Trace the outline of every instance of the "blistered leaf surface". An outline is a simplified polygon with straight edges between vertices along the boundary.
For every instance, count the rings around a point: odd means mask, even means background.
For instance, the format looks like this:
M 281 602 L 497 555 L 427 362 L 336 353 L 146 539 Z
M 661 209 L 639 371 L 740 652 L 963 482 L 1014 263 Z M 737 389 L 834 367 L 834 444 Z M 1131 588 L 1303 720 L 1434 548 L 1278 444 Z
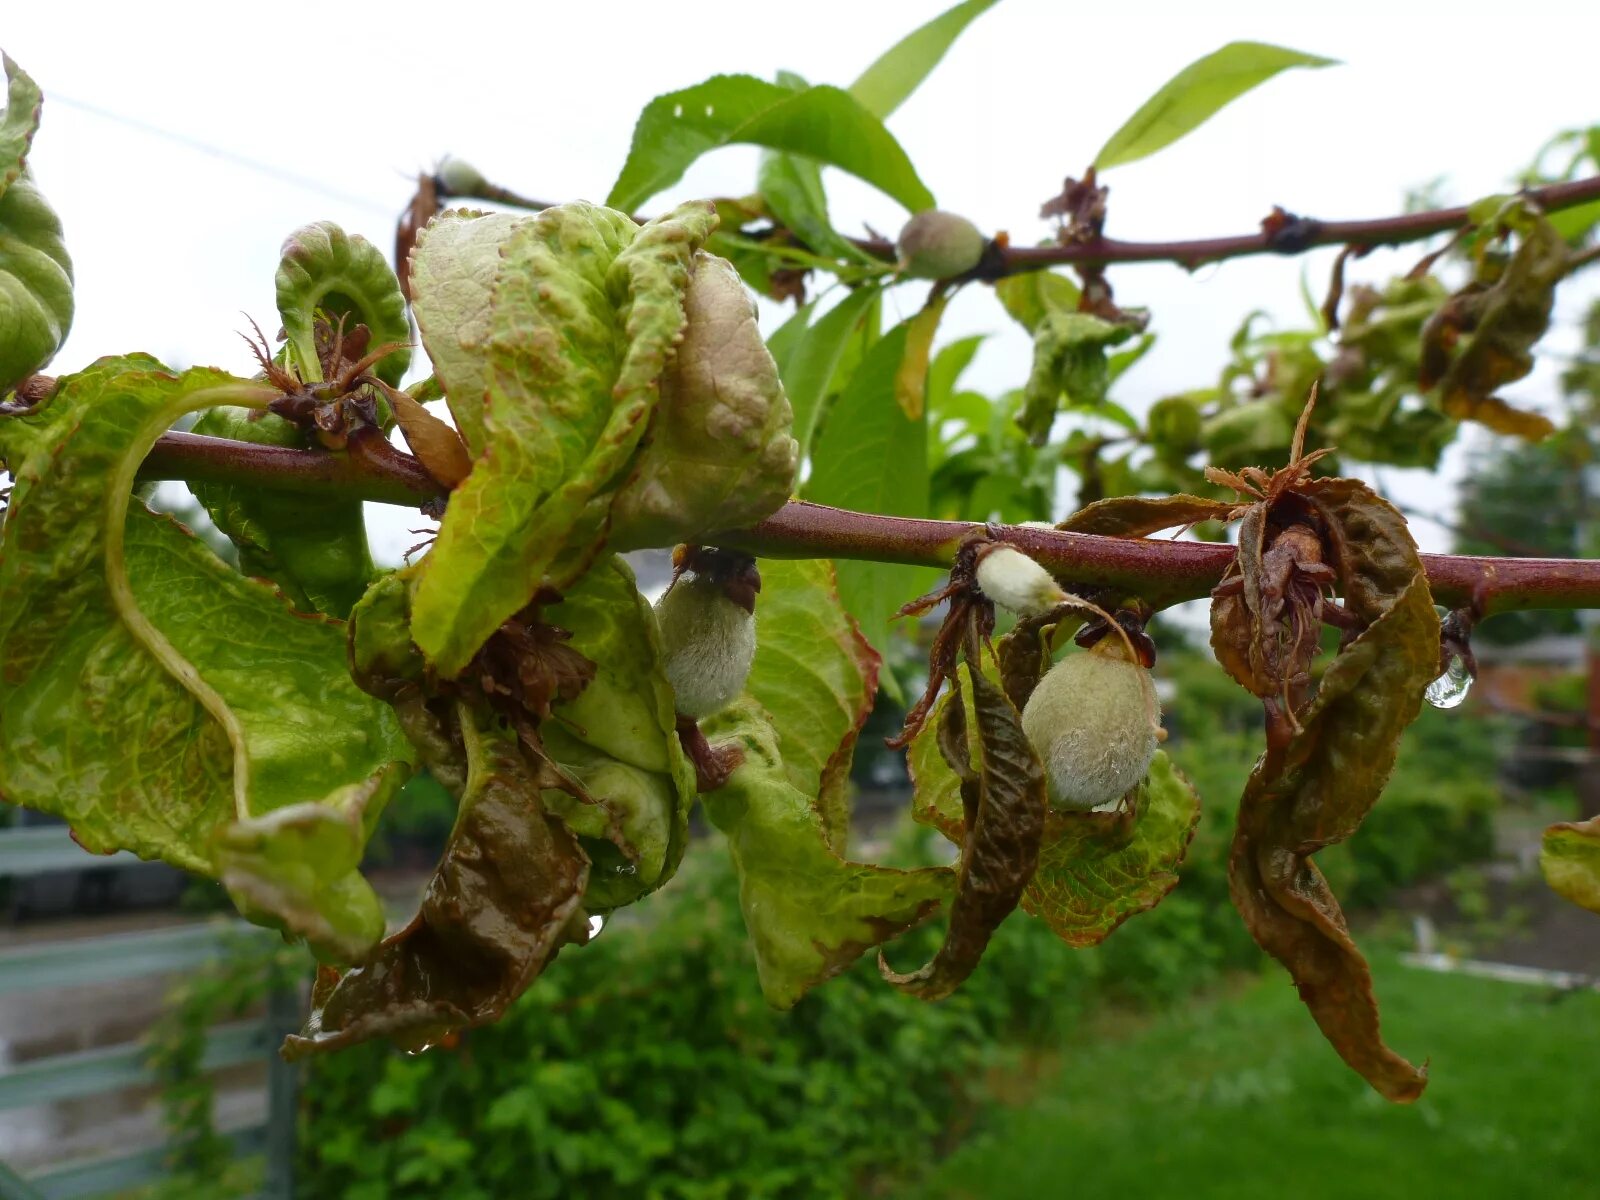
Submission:
M 359 324 L 368 327 L 372 349 L 391 343 L 402 344 L 375 365 L 373 373 L 393 386 L 398 384 L 410 361 L 410 325 L 399 283 L 384 254 L 363 237 L 348 234 L 334 222 L 322 221 L 299 228 L 285 240 L 275 280 L 277 304 L 289 346 L 289 353 L 304 380 L 319 379 L 321 374 L 313 325 L 319 311 L 336 327 L 342 317 L 347 331 Z

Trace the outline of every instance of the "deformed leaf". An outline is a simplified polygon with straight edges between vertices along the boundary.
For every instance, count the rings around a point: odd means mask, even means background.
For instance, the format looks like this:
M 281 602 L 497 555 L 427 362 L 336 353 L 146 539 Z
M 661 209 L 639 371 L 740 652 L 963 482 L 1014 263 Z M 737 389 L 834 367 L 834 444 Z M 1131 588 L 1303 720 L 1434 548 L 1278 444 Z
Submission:
M 359 599 L 377 572 L 370 554 L 362 502 L 304 495 L 286 491 L 215 482 L 195 482 L 190 488 L 218 527 L 238 549 L 242 572 L 274 582 L 298 609 L 344 618 Z M 264 445 L 305 448 L 306 438 L 294 424 L 274 414 L 226 405 L 204 412 L 190 429 L 196 434 Z
M 688 840 L 688 815 L 695 798 L 695 776 L 676 735 L 672 692 L 664 674 L 661 649 L 649 604 L 637 590 L 631 570 L 620 558 L 612 557 L 593 568 L 561 602 L 543 611 L 542 618 L 572 634 L 568 645 L 593 663 L 596 673 L 574 700 L 557 703 L 541 730 L 548 755 L 583 787 L 587 801 L 552 788 L 542 795 L 547 810 L 562 817 L 579 838 L 593 863 L 584 905 L 590 912 L 610 912 L 666 884 L 676 870 Z
M 1427 1076 L 1383 1044 L 1368 966 L 1351 938 L 1340 907 L 1310 856 L 1351 836 L 1377 799 L 1392 768 L 1401 734 L 1420 709 L 1423 690 L 1437 672 L 1439 625 L 1414 543 L 1397 511 L 1356 480 L 1322 479 L 1300 488 L 1323 522 L 1345 606 L 1363 630 L 1334 657 L 1287 745 L 1262 757 L 1246 785 L 1230 859 L 1230 890 L 1244 921 L 1259 944 L 1288 968 L 1308 1009 L 1342 1058 L 1388 1099 L 1406 1103 L 1421 1094 Z
M 964 0 L 908 34 L 867 67 L 849 88 L 851 95 L 878 118 L 886 119 L 910 96 L 942 59 L 950 47 L 972 21 L 992 7 L 996 0 Z
M 833 566 L 825 560 L 762 560 L 762 591 L 758 606 L 756 655 L 745 688 L 770 716 L 786 778 L 801 794 L 814 797 L 827 844 L 838 854 L 845 852 L 848 830 L 848 776 L 856 739 L 873 706 L 881 659 L 861 635 L 854 621 L 839 600 Z
M 904 870 L 842 860 L 829 846 L 822 823 L 809 798 L 790 783 L 771 727 L 756 705 L 743 701 L 712 720 L 706 732 L 714 742 L 736 746 L 744 756 L 725 786 L 705 795 L 706 815 L 727 837 L 740 882 L 740 904 L 754 949 L 763 994 L 774 1007 L 790 1008 L 807 990 L 846 969 L 861 953 L 932 916 L 951 895 L 955 875 L 945 867 Z
M 1104 402 L 1110 382 L 1106 350 L 1134 336 L 1134 328 L 1085 313 L 1055 313 L 1047 314 L 1034 330 L 1034 353 L 1032 369 L 1024 391 L 1024 405 L 1016 420 L 1036 447 L 1045 444 L 1063 394 L 1069 407 L 1090 409 Z
M 958 780 L 963 812 L 962 852 L 957 889 L 944 942 L 932 960 L 912 973 L 894 973 L 880 957 L 880 967 L 886 979 L 905 992 L 933 1001 L 951 993 L 977 965 L 995 929 L 1016 907 L 1038 864 L 1047 813 L 1046 787 L 1042 766 L 1022 730 L 1020 715 L 1003 690 L 986 675 L 987 665 L 973 666 L 980 640 L 973 631 L 967 636 L 968 680 L 972 696 L 972 738 L 966 732 L 965 708 L 959 697 L 944 706 L 935 735 Z M 969 746 L 976 751 L 976 765 L 968 762 Z
M 0 395 L 47 363 L 65 339 L 74 313 L 72 266 L 64 244 L 61 223 L 27 171 L 27 154 L 38 126 L 42 96 L 36 84 L 9 56 L 1 55 L 8 83 L 6 106 L 0 117 Z
M 748 75 L 719 75 L 695 86 L 655 97 L 641 112 L 625 164 L 605 203 L 612 208 L 631 211 L 680 179 L 689 166 L 703 154 L 726 145 L 744 143 L 805 156 L 838 167 L 883 191 L 913 212 L 935 207 L 935 202 L 900 145 L 876 117 L 846 91 L 830 86 L 812 86 L 799 91 Z
M 294 612 L 274 589 L 240 576 L 179 525 L 130 502 L 134 472 L 150 444 L 182 412 L 228 403 L 264 402 L 273 393 L 208 369 L 173 375 L 149 358 L 106 359 L 61 383 L 42 409 L 0 420 L 16 483 L 0 549 L 0 793 L 9 801 L 64 816 L 89 850 L 125 849 L 225 880 L 251 918 L 306 937 L 318 953 L 338 960 L 358 957 L 382 935 L 382 914 L 375 896 L 355 870 L 366 835 L 413 753 L 386 707 L 357 690 L 346 670 L 342 623 Z
M 440 215 L 423 229 L 410 256 L 413 303 L 421 338 L 444 392 L 455 424 L 473 457 L 481 456 L 486 446 L 485 417 L 490 375 L 487 348 L 493 325 L 494 284 L 501 265 L 501 249 L 513 231 L 533 218 L 505 213 L 488 214 L 454 209 Z
M 502 248 L 486 349 L 489 372 L 485 449 L 465 483 L 455 490 L 417 584 L 413 612 L 413 637 L 442 677 L 453 678 L 500 624 L 525 606 L 545 581 L 559 590 L 584 569 L 604 536 L 604 520 L 590 522 L 576 545 L 567 544 L 589 503 L 614 480 L 631 458 L 658 397 L 661 377 L 685 321 L 683 297 L 694 252 L 716 220 L 710 206 L 693 202 L 640 228 L 623 214 L 581 203 L 549 209 L 514 229 Z M 559 556 L 565 565 L 561 573 L 551 570 Z
M 993 285 L 997 297 L 1008 313 L 1032 335 L 1053 314 L 1069 314 L 1077 311 L 1081 293 L 1076 283 L 1066 276 L 1052 271 L 1042 270 L 1005 276 Z
M 701 251 L 695 254 L 683 303 L 686 322 L 681 340 L 661 382 L 661 393 L 645 444 L 626 483 L 611 504 L 611 544 L 620 550 L 695 541 L 714 531 L 752 524 L 768 516 L 791 497 L 799 462 L 798 446 L 791 433 L 792 413 L 775 364 L 760 335 L 755 304 L 730 262 Z
M 1540 861 L 1541 870 L 1549 886 L 1569 901 L 1600 914 L 1600 816 L 1580 822 L 1558 823 L 1549 826 L 1544 833 Z
M 304 381 L 320 380 L 321 369 L 313 326 L 319 311 L 336 327 L 342 318 L 346 332 L 364 324 L 370 332 L 369 346 L 374 349 L 397 342 L 400 346 L 379 361 L 372 372 L 390 385 L 398 385 L 410 361 L 410 324 L 399 283 L 384 254 L 360 235 L 350 235 L 334 222 L 322 221 L 299 228 L 285 240 L 275 280 L 278 308 L 288 342 L 289 354 Z
M 1232 42 L 1188 65 L 1147 100 L 1107 141 L 1095 158 L 1094 167 L 1101 170 L 1135 161 L 1166 147 L 1198 127 L 1226 105 L 1287 68 L 1298 67 L 1316 68 L 1336 64 L 1335 60 L 1262 43 Z
M 921 420 L 925 404 L 931 347 L 950 294 L 941 292 L 909 320 L 904 354 L 895 381 L 895 399 L 909 420 Z
M 366 963 L 343 974 L 322 969 L 313 990 L 311 1015 L 302 1034 L 287 1038 L 282 1053 L 290 1060 L 383 1036 L 410 1050 L 421 1050 L 462 1029 L 492 1022 L 526 989 L 565 942 L 586 940 L 581 900 L 590 865 L 576 839 L 560 819 L 543 811 L 539 797 L 542 780 L 530 769 L 514 734 L 462 705 L 459 722 L 469 770 L 460 810 L 443 859 L 412 922 L 386 939 Z
M 1448 417 L 1479 421 L 1497 432 L 1537 440 L 1554 431 L 1554 424 L 1544 415 L 1517 409 L 1493 393 L 1501 386 L 1527 376 L 1533 367 L 1532 348 L 1549 326 L 1557 285 L 1568 271 L 1570 251 L 1560 233 L 1541 215 L 1535 214 L 1526 218 L 1517 248 L 1504 268 L 1489 268 L 1493 282 L 1477 279 L 1446 303 L 1425 323 L 1419 384 L 1426 389 L 1438 386 L 1441 406 Z
M 1201 521 L 1227 519 L 1235 505 L 1202 497 L 1181 494 L 1165 497 L 1153 498 L 1133 496 L 1111 497 L 1086 505 L 1058 525 L 1059 529 L 1079 533 L 1123 537 L 1144 537 L 1171 528 L 1185 527 Z

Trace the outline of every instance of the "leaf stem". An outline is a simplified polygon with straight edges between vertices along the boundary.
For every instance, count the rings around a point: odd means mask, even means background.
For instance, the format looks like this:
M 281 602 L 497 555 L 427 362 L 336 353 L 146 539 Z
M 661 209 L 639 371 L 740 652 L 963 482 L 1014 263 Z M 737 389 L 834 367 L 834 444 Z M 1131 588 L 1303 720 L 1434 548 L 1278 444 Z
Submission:
M 844 558 L 949 568 L 962 539 L 982 529 L 1026 552 L 1061 578 L 1082 586 L 1123 588 L 1157 608 L 1208 595 L 1233 559 L 1231 545 L 1158 539 L 1112 538 L 1043 528 L 881 516 L 794 500 L 754 527 L 715 534 L 707 542 L 771 558 Z M 442 498 L 437 485 L 415 458 L 384 443 L 362 447 L 361 454 L 341 454 L 258 445 L 187 434 L 164 434 L 140 468 L 139 478 L 215 481 L 414 506 Z M 1600 608 L 1600 560 L 1422 555 L 1435 601 L 1451 608 L 1473 606 L 1484 615 L 1527 609 Z

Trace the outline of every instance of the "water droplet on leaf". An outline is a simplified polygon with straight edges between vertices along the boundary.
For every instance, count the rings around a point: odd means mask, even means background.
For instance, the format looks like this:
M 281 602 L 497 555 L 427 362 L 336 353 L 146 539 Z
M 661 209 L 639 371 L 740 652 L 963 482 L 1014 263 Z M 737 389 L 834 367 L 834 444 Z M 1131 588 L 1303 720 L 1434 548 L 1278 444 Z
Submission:
M 405 1051 L 406 1055 L 410 1057 L 419 1057 L 426 1053 L 434 1047 L 434 1043 L 423 1043 L 419 1046 Z
M 598 915 L 591 915 L 588 920 L 588 935 L 591 940 L 599 935 L 603 928 L 605 923 L 605 917 Z
M 1439 709 L 1449 709 L 1457 707 L 1466 699 L 1474 677 L 1460 655 L 1452 655 L 1446 671 L 1427 686 L 1424 695 L 1429 704 Z

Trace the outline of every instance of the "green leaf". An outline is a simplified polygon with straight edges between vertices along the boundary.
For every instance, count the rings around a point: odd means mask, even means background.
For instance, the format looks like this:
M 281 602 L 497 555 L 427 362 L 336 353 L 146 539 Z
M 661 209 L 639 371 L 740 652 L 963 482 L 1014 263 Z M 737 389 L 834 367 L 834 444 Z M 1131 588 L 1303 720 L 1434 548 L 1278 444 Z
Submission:
M 1592 818 L 1583 822 L 1557 823 L 1549 826 L 1544 833 L 1540 861 L 1541 870 L 1549 886 L 1559 894 L 1574 903 L 1600 914 L 1600 818 Z
M 0 118 L 0 395 L 47 364 L 65 339 L 73 317 L 72 265 L 64 244 L 60 221 L 27 172 L 26 157 L 38 126 L 42 95 L 33 80 L 8 56 L 0 55 L 8 79 L 7 104 Z
M 848 776 L 857 737 L 874 704 L 880 660 L 840 601 L 833 565 L 823 560 L 762 560 L 762 588 L 757 611 L 757 651 L 745 688 L 771 718 L 787 780 L 801 793 L 814 797 L 828 845 L 837 853 L 844 853 L 848 832 Z
M 757 189 L 771 215 L 817 254 L 854 262 L 864 260 L 866 256 L 832 228 L 820 166 L 812 159 L 766 149 L 761 156 L 757 178 Z M 809 86 L 804 79 L 790 72 L 779 71 L 777 83 L 799 93 Z
M 622 559 L 613 556 L 588 573 L 565 598 L 542 614 L 543 619 L 571 633 L 570 647 L 595 664 L 595 675 L 575 700 L 555 705 L 552 719 L 541 726 L 546 752 L 588 792 L 588 803 L 553 788 L 542 793 L 546 809 L 564 819 L 594 861 L 584 899 L 587 911 L 604 913 L 630 903 L 666 883 L 677 869 L 688 839 L 688 814 L 696 796 L 695 772 L 685 757 L 676 734 L 672 692 L 664 674 L 661 649 L 651 608 L 635 587 L 634 576 Z
M 694 252 L 710 231 L 714 216 L 709 204 L 688 204 L 640 228 L 620 213 L 581 203 L 549 209 L 514 229 L 504 244 L 485 350 L 488 370 L 487 445 L 467 480 L 453 492 L 435 544 L 424 560 L 413 605 L 413 636 L 443 678 L 455 677 L 499 624 L 525 606 L 546 579 L 559 590 L 584 568 L 586 553 L 604 537 L 604 519 L 585 521 L 576 545 L 568 545 L 592 500 L 615 479 L 632 456 L 656 402 L 662 372 L 685 323 L 683 298 Z M 565 553 L 561 572 L 552 568 Z
M 540 779 L 531 771 L 514 734 L 492 718 L 469 711 L 459 706 L 459 732 L 465 748 L 467 775 L 460 811 L 439 869 L 429 885 L 416 918 L 384 941 L 368 962 L 342 975 L 320 971 L 312 995 L 312 1011 L 303 1033 L 287 1038 L 281 1053 L 291 1060 L 386 1035 L 407 1050 L 420 1051 L 460 1030 L 495 1021 L 543 969 L 564 942 L 586 940 L 580 903 L 590 867 L 582 849 L 563 821 L 542 811 L 539 798 Z
M 1126 340 L 1136 332 L 1130 326 L 1114 323 L 1090 314 L 1051 312 L 1035 327 L 1032 371 L 1026 384 L 1023 408 L 1016 421 L 1036 447 L 1045 444 L 1063 395 L 1069 408 L 1092 411 L 1103 405 L 1110 382 L 1107 349 Z
M 172 375 L 150 358 L 108 359 L 62 381 L 41 410 L 0 420 L 1 438 L 25 451 L 11 458 L 16 484 L 0 547 L 0 790 L 9 801 L 62 815 L 90 850 L 126 849 L 224 880 L 250 918 L 305 937 L 322 956 L 349 959 L 364 953 L 383 932 L 377 897 L 354 870 L 376 814 L 401 778 L 412 751 L 386 707 L 359 691 L 347 675 L 343 624 L 294 612 L 274 589 L 240 576 L 179 525 L 129 502 L 135 470 L 151 443 L 183 412 L 225 403 L 263 403 L 275 393 L 207 369 Z M 14 440 L 13 421 L 27 432 Z
M 844 971 L 862 952 L 929 918 L 951 894 L 954 876 L 947 868 L 904 870 L 844 861 L 829 846 L 822 822 L 810 799 L 789 781 L 772 728 L 754 705 L 744 701 L 710 721 L 706 735 L 720 745 L 732 743 L 744 756 L 727 785 L 704 796 L 707 816 L 726 836 L 740 882 L 740 904 L 755 953 L 763 996 L 777 1008 L 790 1008 L 810 988 Z
M 393 343 L 402 345 L 377 363 L 372 373 L 397 387 L 409 364 L 411 331 L 404 298 L 394 272 L 383 253 L 359 235 L 349 235 L 334 222 L 322 221 L 299 228 L 285 240 L 275 280 L 277 305 L 288 342 L 289 355 L 304 381 L 321 380 L 321 368 L 313 329 L 314 319 L 320 311 L 335 325 L 344 317 L 346 332 L 363 323 L 370 331 L 369 350 Z
M 782 375 L 787 372 L 789 362 L 796 350 L 802 345 L 809 330 L 809 324 L 817 302 L 812 301 L 797 308 L 793 314 L 766 339 L 767 348 Z
M 490 375 L 487 346 L 492 332 L 494 285 L 501 263 L 501 249 L 518 227 L 533 219 L 526 216 L 500 213 L 486 214 L 452 208 L 429 223 L 420 234 L 411 255 L 411 281 L 413 304 L 421 339 L 443 389 L 456 427 L 474 458 L 482 454 L 487 443 L 484 414 L 488 396 Z
M 928 479 L 926 415 L 910 421 L 895 401 L 895 382 L 907 343 L 909 324 L 903 321 L 874 345 L 829 414 L 813 453 L 813 472 L 804 490 L 807 498 L 820 503 L 886 515 L 915 517 L 927 515 Z M 841 560 L 835 562 L 841 598 L 870 644 L 882 654 L 888 642 L 891 615 L 917 592 L 928 573 L 923 569 L 881 563 Z M 885 674 L 884 688 L 894 688 L 891 677 Z
M 850 293 L 811 326 L 782 365 L 782 380 L 793 411 L 793 429 L 802 457 L 808 453 L 823 402 L 851 338 L 862 324 L 877 312 L 875 306 L 883 291 L 877 285 L 866 285 Z
M 916 315 L 909 319 L 905 350 L 895 381 L 896 401 L 909 420 L 921 420 L 924 412 L 931 347 L 950 294 L 941 293 L 929 301 Z
M 779 379 L 778 370 L 760 335 L 755 305 L 732 263 L 701 251 L 695 254 L 683 303 L 686 324 L 662 379 L 647 442 L 635 461 L 632 473 L 611 504 L 611 543 L 619 550 L 697 541 L 718 530 L 743 527 L 764 519 L 791 497 L 799 462 L 798 445 L 791 435 L 792 412 Z
M 1043 270 L 1004 277 L 993 285 L 996 293 L 1006 311 L 1032 335 L 1052 313 L 1075 313 L 1082 293 L 1073 280 L 1055 272 Z
M 850 87 L 850 92 L 868 111 L 885 120 L 915 91 L 942 59 L 950 47 L 972 21 L 993 6 L 996 0 L 966 0 L 908 34 L 871 64 Z
M 1152 96 L 1108 140 L 1094 159 L 1094 167 L 1101 170 L 1132 162 L 1159 151 L 1194 130 L 1229 103 L 1284 70 L 1295 67 L 1315 68 L 1337 64 L 1335 60 L 1257 42 L 1233 42 L 1185 67 Z
M 640 114 L 626 163 L 605 204 L 629 212 L 677 181 L 694 161 L 709 151 L 731 144 L 751 144 L 805 156 L 844 170 L 885 192 L 913 212 L 935 207 L 935 201 L 897 141 L 869 111 L 843 89 L 818 85 L 797 91 L 747 75 L 721 75 L 689 88 L 654 98 Z
M 298 609 L 345 618 L 377 573 L 369 550 L 362 502 L 306 496 L 287 491 L 218 483 L 196 483 L 190 488 L 216 524 L 239 550 L 241 570 L 247 575 L 272 580 Z M 264 445 L 306 448 L 306 439 L 295 425 L 273 414 L 233 407 L 219 407 L 202 414 L 190 430 L 196 434 Z
M 954 404 L 956 385 L 976 354 L 987 335 L 979 334 L 969 336 L 948 344 L 941 349 L 929 365 L 926 388 L 927 408 L 935 422 Z

